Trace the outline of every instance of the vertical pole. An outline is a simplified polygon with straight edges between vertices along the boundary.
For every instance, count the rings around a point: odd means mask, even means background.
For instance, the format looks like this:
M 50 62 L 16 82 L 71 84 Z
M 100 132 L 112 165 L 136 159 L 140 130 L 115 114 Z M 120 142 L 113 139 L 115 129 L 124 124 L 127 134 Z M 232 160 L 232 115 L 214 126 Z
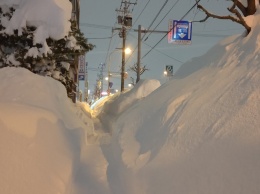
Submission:
M 88 62 L 86 62 L 85 71 L 85 80 L 84 95 L 84 101 L 87 102 L 88 100 L 88 88 L 89 90 L 88 85 L 88 70 L 87 72 L 88 68 Z
M 100 83 L 101 81 L 100 95 L 99 97 L 101 98 L 102 97 L 103 87 L 103 77 L 104 79 L 103 74 L 103 69 L 105 64 L 101 63 L 100 66 L 101 64 L 101 68 L 99 77 Z
M 75 76 L 74 78 L 74 82 L 72 86 L 72 100 L 75 104 L 76 103 L 77 97 L 77 96 L 79 93 L 79 78 L 78 80 L 79 74 L 79 55 L 75 55 L 77 56 L 74 58 L 75 63 L 75 67 L 76 73 L 74 76 Z
M 122 26 L 122 37 L 123 41 L 122 48 L 122 60 L 121 75 L 121 92 L 125 91 L 124 90 L 124 82 L 125 66 L 125 50 L 126 34 L 126 30 L 124 26 Z
M 141 25 L 138 25 L 138 48 L 137 63 L 137 75 L 136 84 L 140 79 L 140 65 L 141 51 Z
M 109 87 L 110 79 L 110 71 L 108 69 L 108 78 L 107 82 L 108 86 L 107 91 L 108 97 L 110 94 L 110 85 Z
M 109 56 L 108 67 L 108 75 L 107 86 L 108 84 L 107 93 L 109 97 L 110 93 L 110 84 L 109 86 L 110 83 L 110 79 L 111 81 L 110 76 L 111 78 L 110 67 L 110 62 L 111 64 L 110 60 L 112 52 Z

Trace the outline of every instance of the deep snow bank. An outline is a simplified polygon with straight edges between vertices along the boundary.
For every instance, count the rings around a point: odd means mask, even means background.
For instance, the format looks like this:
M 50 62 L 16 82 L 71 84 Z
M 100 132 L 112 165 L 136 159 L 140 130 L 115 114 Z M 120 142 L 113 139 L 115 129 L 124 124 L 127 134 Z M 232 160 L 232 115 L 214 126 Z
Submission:
M 104 103 L 101 109 L 95 114 L 99 115 L 97 116 L 104 125 L 104 126 L 108 131 L 112 132 L 115 128 L 114 124 L 116 123 L 117 116 L 123 114 L 124 111 L 129 110 L 134 107 L 139 105 L 136 104 L 143 102 L 141 101 L 148 96 L 153 92 L 159 87 L 160 87 L 160 82 L 157 80 L 150 80 L 146 79 L 148 80 L 141 80 L 130 90 L 122 93 L 118 93 L 110 97 L 104 99 Z
M 0 163 L 0 193 L 12 194 L 10 193 L 28 194 L 65 193 L 70 190 L 71 182 L 80 158 L 80 148 L 84 141 L 84 134 L 83 129 L 84 125 L 78 117 L 76 116 L 74 106 L 67 97 L 65 87 L 60 83 L 51 78 L 36 75 L 23 68 L 12 68 L 8 67 L 0 70 L 0 143 L 0 154 L 1 158 Z
M 124 192 L 128 194 L 135 193 L 163 194 L 182 193 L 193 194 L 246 193 L 255 194 L 260 192 L 258 181 L 260 177 L 260 73 L 259 67 L 260 61 L 259 56 L 260 44 L 259 25 L 255 25 L 248 37 L 244 38 L 236 36 L 222 41 L 211 49 L 204 55 L 183 65 L 173 79 L 152 93 L 135 107 L 117 115 L 117 120 L 113 127 L 116 131 L 111 142 L 111 151 L 114 158 L 108 158 L 109 163 L 117 161 L 118 168 L 114 165 L 108 166 L 108 171 L 113 170 L 108 179 L 112 182 L 121 182 L 125 179 L 131 187 L 121 188 L 115 188 L 114 193 Z M 259 15 L 256 15 L 254 23 L 259 22 Z M 122 104 L 126 101 L 121 100 Z

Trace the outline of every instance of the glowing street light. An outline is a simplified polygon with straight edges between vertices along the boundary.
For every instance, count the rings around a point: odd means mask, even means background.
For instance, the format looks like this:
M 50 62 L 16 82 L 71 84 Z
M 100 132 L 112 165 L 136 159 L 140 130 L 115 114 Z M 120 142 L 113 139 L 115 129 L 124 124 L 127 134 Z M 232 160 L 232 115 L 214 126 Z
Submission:
M 129 47 L 125 49 L 125 54 L 131 54 L 132 51 Z
M 116 52 L 117 51 L 122 51 L 122 48 L 116 48 L 115 50 L 111 52 L 109 56 L 108 67 L 108 75 L 106 79 L 108 84 L 108 88 L 107 90 L 109 96 L 110 93 L 110 83 L 109 85 L 110 81 L 111 74 L 110 72 L 111 58 L 112 54 Z M 125 47 L 124 53 L 127 54 L 131 54 L 132 52 L 132 51 L 128 46 L 126 49 Z

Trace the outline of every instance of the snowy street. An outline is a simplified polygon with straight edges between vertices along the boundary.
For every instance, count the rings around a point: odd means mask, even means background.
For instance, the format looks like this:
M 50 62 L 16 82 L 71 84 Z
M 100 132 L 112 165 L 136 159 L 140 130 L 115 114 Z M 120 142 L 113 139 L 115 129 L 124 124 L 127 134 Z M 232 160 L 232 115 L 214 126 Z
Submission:
M 182 65 L 170 80 L 162 84 L 158 79 L 142 79 L 131 89 L 101 99 L 91 106 L 83 102 L 73 103 L 68 96 L 65 85 L 49 76 L 38 75 L 18 65 L 2 67 L 0 71 L 0 194 L 193 194 L 260 194 L 260 48 L 260 9 L 257 3 L 257 13 L 245 18 L 252 28 L 251 32 L 246 37 L 240 34 L 228 37 L 220 41 L 203 55 L 192 59 Z M 0 13 L 7 32 L 13 33 L 13 29 L 22 29 L 26 22 L 33 22 L 32 15 L 28 14 L 22 18 L 20 14 L 25 14 L 26 6 L 16 13 L 12 22 L 8 23 L 6 17 Z M 46 41 L 46 37 L 66 34 L 66 30 L 57 32 L 52 26 L 46 27 L 44 22 L 35 23 L 41 29 L 33 31 L 39 40 Z M 72 10 L 62 1 L 48 0 L 49 5 L 53 5 L 58 16 L 67 18 L 65 13 Z M 19 1 L 9 0 L 0 3 L 1 6 L 7 9 L 10 2 L 14 3 Z M 15 61 L 13 52 L 5 62 Z M 40 0 L 26 0 L 23 5 L 32 2 L 40 2 Z M 63 30 L 67 27 L 67 22 L 60 24 Z M 46 23 L 55 25 L 59 18 L 54 22 Z M 50 51 L 47 44 L 43 47 Z M 48 32 L 44 29 L 53 29 Z M 58 3 L 64 5 L 59 7 Z

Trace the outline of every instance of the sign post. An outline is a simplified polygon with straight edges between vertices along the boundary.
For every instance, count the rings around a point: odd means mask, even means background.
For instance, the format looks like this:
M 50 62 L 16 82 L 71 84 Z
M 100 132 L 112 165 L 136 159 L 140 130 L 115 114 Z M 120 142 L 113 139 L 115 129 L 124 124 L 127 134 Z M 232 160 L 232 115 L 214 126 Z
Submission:
M 78 78 L 79 81 L 84 81 L 85 79 L 85 55 L 80 55 L 79 58 L 79 62 L 78 60 L 79 65 L 79 69 Z
M 80 87 L 82 80 L 84 83 L 85 77 L 85 69 L 86 71 L 85 62 L 85 55 L 80 55 L 78 58 L 78 84 L 77 95 L 79 100 L 85 99 L 84 98 L 84 96 L 82 96 L 83 94 L 81 90 L 80 92 Z M 81 99 L 80 97 L 80 93 L 81 91 Z
M 84 101 L 87 102 L 88 100 L 88 88 L 89 90 L 88 83 L 88 69 L 87 71 L 88 67 L 88 62 L 86 62 L 85 69 L 85 80 L 84 95 Z

